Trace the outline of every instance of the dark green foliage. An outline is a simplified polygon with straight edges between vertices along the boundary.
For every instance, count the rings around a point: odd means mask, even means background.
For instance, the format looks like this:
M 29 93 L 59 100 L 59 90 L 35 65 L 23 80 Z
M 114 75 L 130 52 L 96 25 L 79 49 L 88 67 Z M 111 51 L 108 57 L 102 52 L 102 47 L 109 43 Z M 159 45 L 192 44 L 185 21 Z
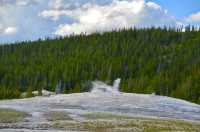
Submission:
M 32 89 L 32 88 L 33 87 L 29 86 L 26 93 L 26 98 L 29 98 L 34 96 L 32 92 L 33 92 Z
M 83 92 L 90 92 L 92 89 L 92 82 L 90 81 L 85 81 L 81 82 L 81 84 L 80 89 L 81 87 L 80 91 Z
M 7 87 L 2 86 L 0 89 L 0 99 L 7 99 L 20 98 L 20 91 L 17 89 L 5 88 Z
M 0 89 L 13 91 L 17 86 L 21 92 L 27 91 L 30 86 L 32 90 L 45 89 L 54 91 L 59 82 L 61 82 L 60 86 L 63 93 L 69 93 L 89 91 L 90 85 L 87 81 L 96 80 L 100 80 L 105 81 L 110 80 L 114 80 L 119 77 L 122 79 L 121 87 L 121 91 L 127 92 L 144 93 L 155 93 L 160 95 L 171 96 L 199 103 L 200 97 L 200 32 L 191 31 L 181 32 L 177 29 L 159 29 L 152 28 L 150 29 L 133 29 L 108 32 L 100 34 L 96 33 L 91 35 L 80 35 L 54 39 L 39 40 L 34 42 L 27 42 L 17 43 L 13 45 L 4 45 L 0 46 Z
M 43 95 L 42 90 L 42 88 L 38 88 L 38 96 L 42 96 Z

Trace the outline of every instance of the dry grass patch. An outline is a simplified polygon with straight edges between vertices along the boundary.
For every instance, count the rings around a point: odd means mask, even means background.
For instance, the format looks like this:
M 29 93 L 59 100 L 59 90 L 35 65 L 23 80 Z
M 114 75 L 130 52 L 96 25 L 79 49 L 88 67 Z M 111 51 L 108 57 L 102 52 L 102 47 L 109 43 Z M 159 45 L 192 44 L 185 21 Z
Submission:
M 11 109 L 3 108 L 1 108 L 0 111 L 0 123 L 13 123 L 21 121 L 28 115 L 24 112 L 19 111 Z
M 48 121 L 55 121 L 64 120 L 62 121 L 67 120 L 74 120 L 68 115 L 69 114 L 65 112 L 51 111 L 53 112 L 49 112 L 45 114 L 45 118 L 46 117 Z
M 81 131 L 102 132 L 175 132 L 173 131 L 180 132 L 200 132 L 200 123 L 188 122 L 187 121 L 175 120 L 154 119 L 148 118 L 130 117 L 122 115 L 113 114 L 105 113 L 90 113 L 82 115 L 86 120 L 81 122 L 75 121 L 66 121 L 62 122 L 62 121 L 54 123 L 53 127 L 58 128 L 56 129 L 72 130 Z

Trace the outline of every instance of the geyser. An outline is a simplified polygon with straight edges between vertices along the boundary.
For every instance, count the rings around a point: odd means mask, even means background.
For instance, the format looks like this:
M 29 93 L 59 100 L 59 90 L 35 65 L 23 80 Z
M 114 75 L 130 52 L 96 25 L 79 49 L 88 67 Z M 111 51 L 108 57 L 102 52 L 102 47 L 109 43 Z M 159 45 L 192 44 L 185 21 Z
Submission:
M 91 93 L 106 93 L 115 94 L 119 94 L 120 92 L 119 93 L 119 88 L 121 80 L 122 79 L 116 79 L 113 84 L 113 86 L 111 86 L 103 82 L 99 81 L 95 81 L 91 84 L 93 84 L 93 87 Z

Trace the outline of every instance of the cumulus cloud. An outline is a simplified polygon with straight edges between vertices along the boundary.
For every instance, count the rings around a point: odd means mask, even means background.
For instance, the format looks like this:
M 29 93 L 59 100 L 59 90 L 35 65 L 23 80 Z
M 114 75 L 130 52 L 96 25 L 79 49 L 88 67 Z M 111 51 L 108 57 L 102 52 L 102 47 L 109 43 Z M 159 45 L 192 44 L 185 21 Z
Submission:
M 135 27 L 140 27 L 161 26 L 165 25 L 170 26 L 175 26 L 185 22 L 184 20 L 179 22 L 172 16 L 168 15 L 167 11 L 158 4 L 154 2 L 150 2 L 146 0 L 0 0 L 0 41 L 3 42 L 18 41 L 30 39 L 31 40 L 35 40 L 39 38 L 49 37 L 53 37 L 56 35 L 69 35 L 74 33 L 79 34 L 83 32 L 89 34 L 98 31 L 98 32 L 109 31 L 115 29 Z M 198 16 L 191 16 L 192 20 L 197 20 Z
M 157 9 L 161 9 L 161 6 L 153 2 L 147 2 L 147 5 L 152 8 Z
M 17 6 L 26 6 L 32 4 L 36 4 L 42 1 L 45 1 L 43 0 L 0 0 L 0 6 L 14 5 Z
M 200 12 L 196 12 L 198 13 L 195 13 L 187 17 L 186 20 L 188 22 L 200 22 Z
M 21 6 L 25 6 L 29 4 L 31 2 L 28 0 L 17 0 L 16 3 L 17 5 Z
M 6 35 L 11 35 L 16 33 L 17 32 L 17 28 L 15 27 L 8 27 L 4 28 L 0 23 L 0 36 L 1 34 Z
M 58 9 L 63 7 L 64 3 L 64 1 L 62 0 L 53 0 L 49 2 L 49 6 L 54 9 Z
M 55 8 L 50 10 L 46 10 L 40 13 L 39 16 L 41 16 L 45 18 L 49 18 L 54 20 L 58 20 L 61 16 L 69 17 L 74 20 L 74 22 L 70 24 L 66 23 L 67 24 L 60 24 L 55 33 L 57 35 L 62 35 L 79 34 L 84 32 L 88 34 L 98 31 L 98 32 L 109 31 L 115 29 L 135 27 L 140 27 L 161 26 L 165 25 L 170 26 L 176 26 L 177 22 L 174 17 L 169 16 L 166 11 L 161 8 L 161 6 L 153 2 L 146 2 L 143 0 L 121 0 L 113 0 L 110 4 L 102 5 L 101 5 L 90 3 L 85 4 L 77 8 L 73 9 L 63 9 Z
M 44 10 L 43 12 L 39 13 L 39 16 L 41 16 L 45 18 L 51 18 L 51 19 L 56 21 L 57 20 L 58 20 L 60 16 L 64 15 L 65 16 L 70 15 L 69 12 L 70 11 L 60 10 L 54 9 L 56 10 Z
M 7 27 L 4 31 L 4 33 L 8 35 L 15 34 L 17 32 L 17 28 L 15 27 Z

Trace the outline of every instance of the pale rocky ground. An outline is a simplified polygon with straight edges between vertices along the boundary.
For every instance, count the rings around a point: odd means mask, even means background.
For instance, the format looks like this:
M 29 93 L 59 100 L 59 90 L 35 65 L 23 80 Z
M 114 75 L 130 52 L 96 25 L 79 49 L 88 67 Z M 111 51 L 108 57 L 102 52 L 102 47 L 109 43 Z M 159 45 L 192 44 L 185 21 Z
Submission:
M 48 97 L 37 97 L 24 99 L 0 101 L 0 131 L 5 132 L 49 132 L 66 131 L 79 132 L 83 131 L 106 132 L 141 132 L 172 131 L 174 130 L 184 132 L 200 132 L 200 106 L 192 103 L 187 102 L 182 100 L 159 96 L 139 94 L 120 93 L 114 87 L 103 84 L 99 82 L 95 86 L 94 90 L 92 92 L 62 95 L 52 95 Z M 7 119 L 12 118 L 12 121 Z

